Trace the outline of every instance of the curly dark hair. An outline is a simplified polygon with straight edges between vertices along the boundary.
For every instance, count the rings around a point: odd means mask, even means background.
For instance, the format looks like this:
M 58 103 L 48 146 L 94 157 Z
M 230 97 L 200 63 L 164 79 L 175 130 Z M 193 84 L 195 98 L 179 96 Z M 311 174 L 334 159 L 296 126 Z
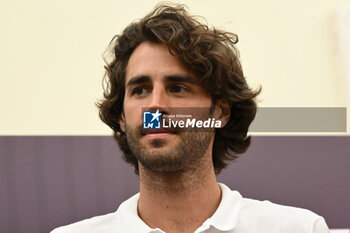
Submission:
M 210 93 L 213 101 L 224 99 L 231 105 L 230 121 L 222 128 L 216 130 L 213 148 L 212 159 L 216 175 L 227 166 L 227 161 L 233 160 L 246 151 L 250 144 L 251 137 L 247 135 L 248 129 L 256 114 L 256 104 L 255 97 L 260 93 L 261 89 L 254 91 L 248 86 L 243 74 L 238 51 L 234 45 L 239 41 L 236 34 L 208 27 L 193 16 L 189 15 L 184 5 L 176 5 L 172 6 L 160 4 L 149 14 L 137 22 L 131 23 L 121 34 L 114 37 L 106 50 L 109 54 L 110 61 L 105 57 L 106 64 L 105 68 L 106 72 L 103 80 L 107 86 L 104 85 L 104 98 L 97 103 L 100 119 L 114 130 L 113 135 L 123 153 L 123 160 L 135 166 L 135 173 L 138 174 L 138 161 L 129 148 L 126 135 L 120 128 L 119 120 L 122 113 L 125 90 L 125 73 L 129 58 L 137 46 L 146 41 L 154 43 L 162 43 L 168 46 L 170 52 L 182 62 L 184 66 L 196 74 L 203 88 Z

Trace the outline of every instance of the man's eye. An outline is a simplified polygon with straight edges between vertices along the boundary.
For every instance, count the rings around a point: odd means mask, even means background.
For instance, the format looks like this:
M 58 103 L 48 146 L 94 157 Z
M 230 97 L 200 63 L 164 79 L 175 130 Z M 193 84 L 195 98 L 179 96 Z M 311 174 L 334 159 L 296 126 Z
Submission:
M 183 93 L 187 91 L 187 88 L 177 85 L 176 85 L 172 87 L 171 86 L 170 91 L 173 93 Z
M 136 96 L 140 95 L 143 95 L 147 93 L 147 89 L 143 87 L 138 87 L 134 89 L 133 88 L 132 95 L 138 95 Z

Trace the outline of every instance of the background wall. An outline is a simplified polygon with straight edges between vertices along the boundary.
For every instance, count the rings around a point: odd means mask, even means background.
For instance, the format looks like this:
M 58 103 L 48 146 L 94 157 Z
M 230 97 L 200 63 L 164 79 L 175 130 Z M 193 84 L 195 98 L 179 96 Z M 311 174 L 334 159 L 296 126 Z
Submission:
M 5 135 L 77 135 L 105 135 L 111 132 L 98 118 L 97 110 L 94 104 L 102 95 L 101 81 L 104 71 L 101 55 L 114 35 L 121 32 L 131 21 L 142 17 L 151 10 L 158 1 L 112 1 L 108 0 L 96 1 L 40 0 L 26 1 L 22 0 L 12 1 L 0 0 L 0 65 L 0 110 L 0 134 Z M 263 91 L 260 97 L 260 106 L 282 107 L 331 107 L 348 105 L 350 101 L 346 99 L 343 76 L 337 74 L 336 51 L 337 40 L 334 31 L 334 15 L 336 6 L 350 1 L 332 0 L 290 0 L 286 1 L 270 0 L 263 1 L 251 0 L 233 0 L 211 1 L 185 0 L 180 2 L 188 5 L 191 13 L 204 16 L 210 25 L 237 33 L 240 40 L 238 44 L 246 77 L 253 87 L 263 86 Z
M 8 155 L 0 157 L 0 187 L 5 187 L 0 193 L 0 232 L 9 233 L 44 233 L 55 227 L 64 225 L 87 218 L 116 211 L 120 203 L 138 191 L 138 178 L 133 172 L 133 168 L 122 161 L 120 152 L 111 137 L 103 136 L 46 136 L 14 137 L 0 137 L 0 155 Z M 334 136 L 305 137 L 295 136 L 257 136 L 252 139 L 252 144 L 247 153 L 235 161 L 217 177 L 219 181 L 238 191 L 245 197 L 261 200 L 269 200 L 276 203 L 310 209 L 325 218 L 330 228 L 350 228 L 349 215 L 350 178 L 348 172 L 350 165 L 350 137 Z

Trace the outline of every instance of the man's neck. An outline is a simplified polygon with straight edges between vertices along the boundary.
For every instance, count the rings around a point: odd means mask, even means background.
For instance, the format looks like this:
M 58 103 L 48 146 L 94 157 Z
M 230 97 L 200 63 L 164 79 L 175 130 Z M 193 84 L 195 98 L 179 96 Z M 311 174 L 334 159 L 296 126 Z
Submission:
M 167 233 L 178 232 L 194 232 L 208 218 L 214 214 L 221 200 L 221 190 L 217 183 L 215 174 L 212 165 L 212 161 L 209 166 L 202 166 L 183 172 L 166 173 L 152 172 L 140 166 L 140 199 L 138 205 L 138 213 L 140 217 L 146 224 L 152 228 L 159 228 Z M 203 164 L 210 164 L 205 161 Z

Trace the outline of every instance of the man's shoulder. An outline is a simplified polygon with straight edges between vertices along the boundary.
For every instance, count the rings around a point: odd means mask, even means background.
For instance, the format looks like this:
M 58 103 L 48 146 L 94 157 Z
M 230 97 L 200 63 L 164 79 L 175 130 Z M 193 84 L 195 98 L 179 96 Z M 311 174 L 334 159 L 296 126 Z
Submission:
M 94 233 L 119 232 L 120 232 L 120 229 L 124 229 L 130 217 L 136 217 L 133 215 L 137 215 L 137 204 L 139 196 L 139 193 L 122 202 L 116 212 L 111 213 L 103 215 L 97 216 L 73 223 L 68 225 L 56 228 L 51 233 L 85 233 L 93 232 Z
M 278 204 L 272 202 L 267 200 L 261 201 L 248 198 L 243 198 L 242 203 L 242 213 L 241 217 L 243 220 L 249 218 L 249 222 L 254 225 L 260 227 L 269 226 L 273 226 L 278 228 L 284 232 L 322 232 L 320 231 L 314 231 L 319 228 L 325 229 L 325 233 L 328 228 L 323 218 L 317 214 L 307 209 L 301 208 Z
M 267 216 L 281 215 L 287 216 L 291 215 L 292 216 L 297 216 L 303 218 L 316 218 L 320 216 L 311 211 L 307 209 L 285 205 L 277 204 L 272 202 L 268 200 L 264 200 L 262 201 L 254 199 L 248 198 L 243 198 L 242 200 L 242 204 L 243 210 L 248 211 L 252 211 L 256 214 L 258 215 L 262 213 Z
M 87 219 L 70 224 L 65 226 L 59 227 L 50 232 L 53 233 L 65 233 L 90 232 L 108 232 L 108 231 L 112 226 L 112 222 L 115 221 L 116 215 L 115 213 L 110 213 L 103 215 L 97 216 Z
M 64 226 L 55 229 L 50 233 L 87 233 L 91 232 L 96 233 L 119 232 L 125 231 L 125 229 L 129 229 L 141 226 L 143 227 L 139 220 L 137 216 L 137 204 L 139 197 L 139 192 L 128 199 L 121 203 L 116 212 L 111 213 L 94 217 L 80 221 Z M 131 221 L 135 223 L 131 227 L 129 223 Z

